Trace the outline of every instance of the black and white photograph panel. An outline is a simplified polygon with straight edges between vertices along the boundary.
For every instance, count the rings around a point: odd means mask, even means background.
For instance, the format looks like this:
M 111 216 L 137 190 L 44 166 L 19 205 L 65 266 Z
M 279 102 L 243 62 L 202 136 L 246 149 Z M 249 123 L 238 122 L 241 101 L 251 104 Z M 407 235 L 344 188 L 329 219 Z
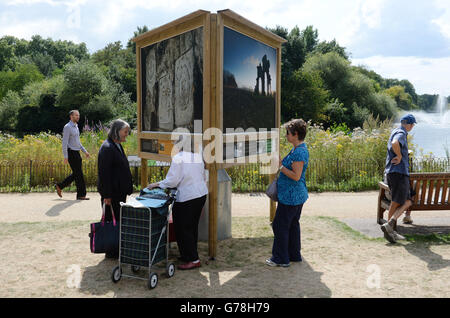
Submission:
M 141 114 L 142 131 L 171 132 L 177 128 L 185 128 L 194 133 L 194 120 L 201 120 L 203 112 L 203 27 L 195 29 L 141 49 L 141 64 L 142 110 Z

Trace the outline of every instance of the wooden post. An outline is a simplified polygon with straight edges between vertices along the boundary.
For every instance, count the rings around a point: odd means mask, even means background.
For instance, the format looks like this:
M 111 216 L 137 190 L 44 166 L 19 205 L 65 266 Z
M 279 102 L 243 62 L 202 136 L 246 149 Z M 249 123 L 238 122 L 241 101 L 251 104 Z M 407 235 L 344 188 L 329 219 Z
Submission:
M 274 216 L 275 218 L 276 206 L 276 202 L 270 199 L 269 198 L 270 202 L 270 222 L 273 222 Z M 269 183 L 270 185 L 275 178 L 276 176 L 276 174 L 271 174 L 269 177 Z
M 141 187 L 142 189 L 146 187 L 148 184 L 148 160 L 146 159 L 141 158 Z
M 281 125 L 281 58 L 282 50 L 281 45 L 279 42 L 276 47 L 277 51 L 277 68 L 276 75 L 277 79 L 276 90 L 276 104 L 275 123 L 277 129 L 278 127 L 278 133 Z M 276 212 L 276 202 L 270 199 L 270 222 L 273 222 Z M 280 149 L 280 134 L 276 139 L 277 144 L 274 143 L 274 139 L 272 137 L 272 147 L 275 147 L 279 155 Z M 276 178 L 276 174 L 271 174 L 269 180 L 269 185 Z
M 218 188 L 218 180 L 217 169 L 216 164 L 210 164 L 209 175 L 210 191 L 209 196 L 209 226 L 208 230 L 209 250 L 209 256 L 211 260 L 214 260 L 217 254 L 217 206 L 218 200 L 217 196 Z
M 215 160 L 209 164 L 209 214 L 208 235 L 209 255 L 211 260 L 215 259 L 217 252 L 217 193 L 218 189 L 217 166 L 216 160 Z M 210 123 L 211 127 L 218 127 L 217 114 L 217 103 L 218 87 L 217 74 L 218 70 L 217 65 L 217 35 L 218 31 L 217 20 L 217 14 L 211 14 L 210 19 L 210 37 L 211 63 L 210 86 L 211 90 L 210 99 Z M 217 153 L 215 148 L 214 152 L 213 157 Z

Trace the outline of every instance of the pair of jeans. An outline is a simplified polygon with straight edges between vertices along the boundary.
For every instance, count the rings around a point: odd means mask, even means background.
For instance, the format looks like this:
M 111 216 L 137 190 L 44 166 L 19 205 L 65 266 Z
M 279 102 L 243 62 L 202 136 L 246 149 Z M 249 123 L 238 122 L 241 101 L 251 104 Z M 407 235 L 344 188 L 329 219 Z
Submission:
M 299 221 L 301 214 L 303 204 L 294 206 L 286 205 L 279 202 L 277 208 L 274 220 L 273 219 L 272 227 L 274 235 L 274 239 L 272 251 L 272 261 L 278 264 L 289 264 L 290 261 L 297 262 L 302 260 L 300 251 L 301 247 L 300 236 L 300 226 Z
M 74 180 L 76 185 L 77 191 L 77 198 L 86 196 L 86 188 L 82 168 L 82 159 L 79 151 L 75 151 L 68 148 L 68 161 L 70 166 L 72 170 L 72 174 L 71 174 L 65 179 L 57 185 L 62 189 L 70 185 Z
M 182 261 L 191 262 L 199 259 L 197 248 L 198 238 L 198 227 L 200 218 L 206 199 L 206 195 L 201 197 L 183 202 L 175 202 L 172 209 L 173 222 L 176 239 Z

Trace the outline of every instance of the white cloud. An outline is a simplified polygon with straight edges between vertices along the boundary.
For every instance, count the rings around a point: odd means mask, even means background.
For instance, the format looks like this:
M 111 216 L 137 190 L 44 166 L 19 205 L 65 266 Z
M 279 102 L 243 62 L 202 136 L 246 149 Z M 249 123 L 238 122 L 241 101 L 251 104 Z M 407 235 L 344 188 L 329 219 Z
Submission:
M 109 2 L 104 9 L 100 11 L 98 22 L 96 24 L 95 32 L 99 34 L 104 34 L 112 32 L 119 28 L 124 19 L 128 17 L 127 10 L 125 10 L 118 4 L 113 2 Z
M 7 23 L 0 23 L 3 36 L 4 35 L 12 35 L 19 38 L 30 39 L 32 35 L 38 34 L 44 37 L 54 36 L 55 30 L 62 29 L 63 25 L 61 21 L 49 19 L 39 19 L 31 21 L 24 21 L 20 23 L 9 24 Z
M 379 74 L 385 78 L 407 79 L 413 84 L 418 94 L 442 94 L 446 96 L 450 96 L 450 87 L 448 79 L 448 70 L 450 70 L 450 57 L 438 58 L 401 57 L 372 56 L 368 58 L 351 60 L 353 65 L 364 65 Z
M 382 10 L 386 1 L 387 0 L 372 0 L 370 1 L 363 1 L 361 4 L 361 17 L 364 23 L 370 28 L 376 28 L 380 26 L 381 22 L 381 18 Z
M 450 6 L 448 2 L 448 0 L 435 0 L 435 4 L 437 8 L 443 10 L 443 14 L 438 18 L 431 21 L 435 24 L 440 27 L 440 32 L 446 37 L 450 39 Z
M 244 65 L 249 64 L 252 66 L 258 66 L 260 62 L 256 57 L 252 56 L 248 57 L 242 62 Z
M 71 30 L 67 20 L 66 21 L 64 16 L 59 19 L 39 18 L 32 20 L 24 20 L 11 12 L 3 12 L 0 16 L 0 36 L 7 35 L 11 35 L 20 38 L 30 40 L 32 36 L 37 34 L 43 37 L 43 38 L 50 37 L 54 39 L 70 40 L 76 43 L 81 43 L 80 39 L 75 29 Z
M 77 6 L 86 4 L 89 0 L 8 0 L 4 3 L 8 6 L 17 6 L 30 5 L 43 4 L 47 4 L 53 6 L 62 6 L 60 5 L 69 6 Z

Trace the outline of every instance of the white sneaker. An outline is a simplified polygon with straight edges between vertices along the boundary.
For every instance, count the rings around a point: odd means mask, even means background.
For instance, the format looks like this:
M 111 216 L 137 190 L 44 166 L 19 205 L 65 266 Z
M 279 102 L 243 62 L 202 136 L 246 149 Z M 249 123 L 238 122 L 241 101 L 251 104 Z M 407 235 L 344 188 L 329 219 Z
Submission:
M 413 224 L 413 220 L 412 220 L 411 216 L 408 216 L 408 215 L 404 217 L 402 221 L 404 224 Z
M 278 266 L 281 267 L 288 267 L 291 265 L 289 264 L 279 264 L 272 261 L 270 257 L 269 259 L 266 259 L 266 265 L 274 267 Z
M 395 231 L 394 230 L 393 235 L 396 241 L 397 240 L 406 240 L 406 238 Z

